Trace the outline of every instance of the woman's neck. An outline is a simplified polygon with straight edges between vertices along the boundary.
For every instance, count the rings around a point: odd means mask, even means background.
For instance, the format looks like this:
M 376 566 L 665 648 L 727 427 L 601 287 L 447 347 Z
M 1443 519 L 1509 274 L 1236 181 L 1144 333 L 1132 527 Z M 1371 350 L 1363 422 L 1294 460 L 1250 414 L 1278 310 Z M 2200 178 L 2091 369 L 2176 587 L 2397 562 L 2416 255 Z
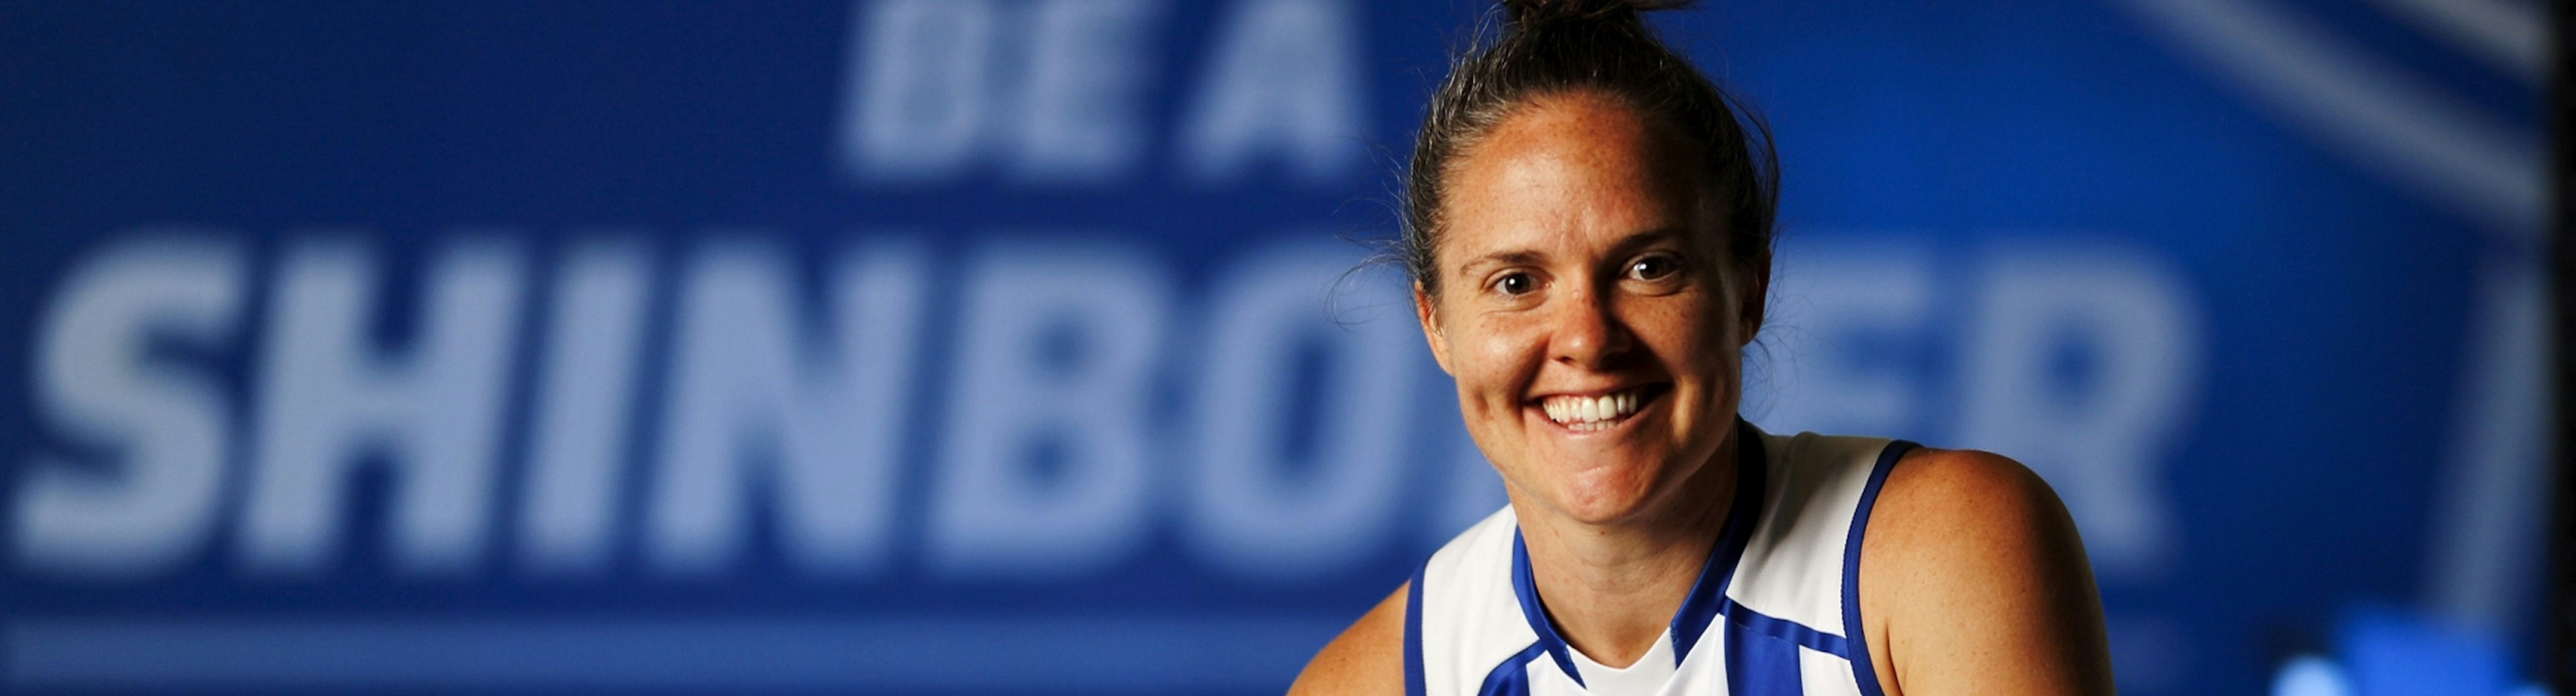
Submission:
M 1522 504 L 1518 491 L 1513 496 L 1537 589 L 1555 630 L 1570 646 L 1604 666 L 1624 668 L 1646 653 L 1664 633 L 1702 571 L 1730 513 L 1737 479 L 1735 445 L 1731 438 L 1709 462 L 1668 495 L 1648 503 L 1646 515 L 1606 524 L 1584 523 Z

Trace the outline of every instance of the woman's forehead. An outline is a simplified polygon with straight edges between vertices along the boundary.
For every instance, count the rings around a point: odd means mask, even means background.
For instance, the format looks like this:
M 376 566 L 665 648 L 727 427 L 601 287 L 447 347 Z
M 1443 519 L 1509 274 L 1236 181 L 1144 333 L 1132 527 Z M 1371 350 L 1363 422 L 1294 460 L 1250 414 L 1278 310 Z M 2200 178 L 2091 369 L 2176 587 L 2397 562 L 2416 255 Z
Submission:
M 1562 168 L 1579 167 L 1625 169 L 1651 166 L 1655 154 L 1670 150 L 1641 113 L 1615 98 L 1593 91 L 1576 91 L 1538 97 L 1510 110 L 1483 135 L 1460 152 L 1452 176 L 1468 170 L 1534 166 Z
M 1445 202 L 1443 255 L 1462 260 L 1515 250 L 1567 250 L 1611 245 L 1643 232 L 1693 227 L 1690 171 L 1680 166 L 1669 142 L 1623 104 L 1603 97 L 1561 96 L 1519 108 L 1461 156 L 1452 171 Z

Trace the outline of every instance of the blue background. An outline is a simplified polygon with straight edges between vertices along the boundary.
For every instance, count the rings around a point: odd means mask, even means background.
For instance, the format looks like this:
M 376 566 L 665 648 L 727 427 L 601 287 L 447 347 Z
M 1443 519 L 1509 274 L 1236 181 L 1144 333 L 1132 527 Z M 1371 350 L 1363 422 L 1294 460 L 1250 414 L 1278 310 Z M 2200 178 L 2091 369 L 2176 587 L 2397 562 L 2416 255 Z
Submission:
M 1082 1 L 993 0 L 990 82 L 970 95 L 988 118 L 945 166 L 887 169 L 843 135 L 865 119 L 871 32 L 895 1 L 792 3 L 0 3 L 0 512 L 11 553 L 0 567 L 1 683 L 13 690 L 438 689 L 840 689 L 990 692 L 1277 692 L 1320 643 L 1394 587 L 1438 542 L 1499 501 L 1386 275 L 1333 276 L 1393 230 L 1392 175 L 1450 46 L 1465 42 L 1486 6 L 1465 1 L 1111 1 L 1106 44 L 1129 52 L 1126 86 L 1083 107 L 1118 140 L 1051 170 L 1043 137 L 1011 131 L 1036 83 L 1029 16 Z M 2502 674 L 2523 674 L 2542 503 L 2537 235 L 2543 208 L 2539 53 L 2514 47 L 2539 31 L 2535 4 L 2462 3 L 2524 20 L 2464 33 L 2427 4 L 2248 0 L 1917 3 L 1718 3 L 1656 20 L 1706 70 L 1752 103 L 1775 130 L 1784 170 L 1776 293 L 1747 415 L 1771 431 L 1850 430 L 1995 451 L 2027 460 L 2066 495 L 2094 551 L 2124 693 L 2261 693 L 2292 655 L 2356 653 L 2351 636 L 2440 635 Z M 918 245 L 925 287 L 891 513 L 881 565 L 852 575 L 813 574 L 782 550 L 774 509 L 727 526 L 747 545 L 710 568 L 667 573 L 650 557 L 634 482 L 596 568 L 562 577 L 534 571 L 516 541 L 523 513 L 503 501 L 465 564 L 411 573 L 386 538 L 400 465 L 348 477 L 337 547 L 303 572 L 265 573 L 238 548 L 257 451 L 269 391 L 284 266 L 310 248 L 360 248 L 374 288 L 365 346 L 399 356 L 435 332 L 419 315 L 446 249 L 480 242 L 517 255 L 505 394 L 491 410 L 495 501 L 524 487 L 561 263 L 597 238 L 632 243 L 649 261 L 633 394 L 618 469 L 639 481 L 662 460 L 678 299 L 712 248 L 774 251 L 809 331 L 829 331 L 825 277 L 844 246 L 900 238 Z M 1098 552 L 1059 566 L 943 562 L 940 477 L 973 404 L 956 387 L 980 307 L 964 298 L 1015 252 L 1079 272 L 1099 257 L 1139 264 L 1159 307 L 1142 401 L 1145 480 Z M 82 429 L 38 383 L 78 275 L 126 249 L 175 239 L 240 255 L 239 312 L 213 340 L 156 335 L 130 365 L 209 383 L 224 410 L 220 477 L 181 552 L 138 571 L 89 573 L 32 552 L 26 512 L 45 470 L 113 488 L 130 467 L 131 443 Z M 1302 570 L 1232 562 L 1194 532 L 1195 412 L 1228 389 L 1203 357 L 1235 283 L 1287 258 L 1316 300 L 1292 330 L 1314 345 L 1285 363 L 1282 491 L 1319 474 L 1334 411 L 1386 397 L 1407 405 L 1377 523 Z M 1227 79 L 1316 76 L 1351 109 L 1319 137 L 1256 143 L 1234 169 L 1206 175 L 1189 131 Z M 2106 408 L 2119 364 L 2143 364 L 2152 424 L 2100 450 L 2037 447 L 2058 424 L 2015 416 Z M 1982 346 L 2022 338 L 1999 313 L 2068 282 L 2113 298 L 2041 318 L 2038 381 L 2006 386 L 1976 361 Z M 1274 4 L 1329 21 L 1285 50 L 1295 66 L 1236 75 L 1221 69 L 1239 22 Z M 1075 315 L 1023 345 L 1044 369 L 1078 372 L 1104 339 Z M 1334 341 L 1405 351 L 1400 380 L 1360 395 L 1330 377 L 1353 367 Z M 1036 491 L 1072 478 L 1086 460 L 1043 436 L 1014 469 Z M 2418 145 L 2469 142 L 2459 167 L 2430 162 Z M 380 443 L 347 456 L 380 465 L 408 451 Z M 2045 405 L 1997 412 L 1977 394 Z

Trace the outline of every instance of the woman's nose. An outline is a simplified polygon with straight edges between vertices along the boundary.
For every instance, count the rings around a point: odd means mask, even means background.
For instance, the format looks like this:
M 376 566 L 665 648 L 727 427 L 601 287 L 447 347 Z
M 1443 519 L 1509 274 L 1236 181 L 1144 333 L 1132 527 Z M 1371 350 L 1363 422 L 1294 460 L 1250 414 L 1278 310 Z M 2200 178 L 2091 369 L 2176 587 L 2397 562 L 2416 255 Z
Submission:
M 1633 344 L 1633 336 L 1611 307 L 1607 293 L 1586 291 L 1577 296 L 1566 296 L 1555 314 L 1551 359 L 1574 366 L 1589 369 L 1600 367 L 1629 350 Z

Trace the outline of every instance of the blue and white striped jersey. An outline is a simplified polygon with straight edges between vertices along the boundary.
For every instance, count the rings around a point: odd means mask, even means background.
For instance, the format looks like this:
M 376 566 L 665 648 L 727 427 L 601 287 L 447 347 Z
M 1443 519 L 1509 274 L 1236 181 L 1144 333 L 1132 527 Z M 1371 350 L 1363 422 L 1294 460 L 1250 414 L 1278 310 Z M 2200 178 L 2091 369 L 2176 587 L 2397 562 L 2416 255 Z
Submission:
M 1600 694 L 1604 696 L 1706 694 L 1749 696 L 1883 696 L 1860 627 L 1856 570 L 1868 511 L 1891 466 L 1913 443 L 1882 439 L 1816 435 L 1770 436 L 1739 420 L 1738 463 L 1739 478 L 1735 500 L 1719 542 L 1663 638 L 1645 656 L 1625 669 L 1607 669 L 1568 647 L 1553 630 L 1533 586 L 1526 552 L 1511 508 L 1505 508 L 1456 537 L 1428 559 L 1412 580 L 1405 635 L 1407 690 L 1415 696 Z

